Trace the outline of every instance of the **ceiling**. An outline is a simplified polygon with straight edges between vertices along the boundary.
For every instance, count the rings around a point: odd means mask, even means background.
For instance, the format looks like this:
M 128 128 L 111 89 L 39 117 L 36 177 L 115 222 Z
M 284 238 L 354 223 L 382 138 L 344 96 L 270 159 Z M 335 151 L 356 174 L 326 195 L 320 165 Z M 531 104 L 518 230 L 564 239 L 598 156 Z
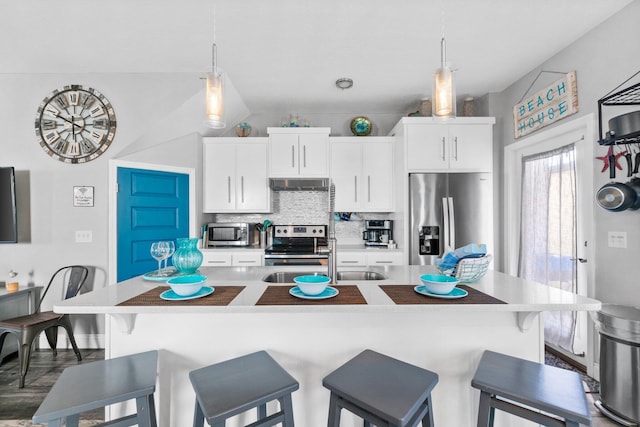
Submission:
M 0 0 L 0 73 L 82 73 L 87 72 L 128 73 L 165 72 L 204 73 L 211 64 L 211 47 L 215 36 L 218 49 L 218 61 L 251 112 L 296 111 L 301 113 L 355 111 L 386 113 L 405 112 L 431 93 L 432 76 L 440 61 L 440 40 L 444 29 L 447 45 L 447 59 L 456 69 L 457 96 L 478 96 L 502 90 L 621 9 L 633 0 L 421 0 L 180 0 Z M 335 80 L 341 77 L 351 77 L 355 83 L 352 89 L 342 91 L 335 87 Z

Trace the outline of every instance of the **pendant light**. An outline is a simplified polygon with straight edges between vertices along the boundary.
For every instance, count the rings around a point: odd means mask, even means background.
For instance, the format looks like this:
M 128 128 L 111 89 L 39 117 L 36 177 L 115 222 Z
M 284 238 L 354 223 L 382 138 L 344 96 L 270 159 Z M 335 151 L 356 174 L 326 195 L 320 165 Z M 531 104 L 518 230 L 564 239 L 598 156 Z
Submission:
M 456 98 L 453 74 L 453 70 L 450 65 L 446 61 L 446 44 L 444 34 L 444 11 L 443 9 L 442 18 L 441 60 L 441 66 L 435 72 L 433 88 L 433 104 L 432 113 L 433 117 L 438 118 L 447 119 L 456 117 Z
M 214 13 L 214 42 L 212 48 L 212 68 L 211 72 L 207 73 L 206 80 L 206 126 L 213 128 L 224 128 L 226 125 L 223 117 L 224 109 L 224 104 L 223 77 L 217 66 L 217 47 L 215 41 L 215 10 Z

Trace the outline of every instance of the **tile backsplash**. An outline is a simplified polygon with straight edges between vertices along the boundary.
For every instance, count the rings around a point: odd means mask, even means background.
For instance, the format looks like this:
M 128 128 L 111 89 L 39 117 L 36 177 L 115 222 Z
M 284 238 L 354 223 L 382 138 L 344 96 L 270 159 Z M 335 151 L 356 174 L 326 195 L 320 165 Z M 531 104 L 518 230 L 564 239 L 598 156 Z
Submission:
M 329 220 L 328 213 L 328 192 L 324 191 L 273 191 L 272 196 L 273 213 L 264 214 L 215 214 L 215 222 L 241 222 L 260 223 L 267 219 L 276 225 L 299 224 L 328 224 Z M 365 219 L 389 219 L 389 213 L 358 213 L 359 220 L 341 221 L 336 222 L 336 236 L 340 244 L 363 244 L 362 233 Z

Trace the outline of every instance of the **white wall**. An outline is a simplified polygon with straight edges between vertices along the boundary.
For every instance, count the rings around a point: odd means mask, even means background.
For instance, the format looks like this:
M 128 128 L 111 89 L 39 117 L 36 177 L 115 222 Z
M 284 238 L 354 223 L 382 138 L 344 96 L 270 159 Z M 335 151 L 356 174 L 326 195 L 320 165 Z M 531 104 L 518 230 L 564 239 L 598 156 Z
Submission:
M 640 14 L 640 2 L 636 1 L 564 50 L 554 55 L 547 61 L 502 92 L 491 96 L 491 113 L 497 117 L 495 132 L 497 144 L 500 151 L 496 152 L 502 165 L 502 148 L 514 142 L 512 108 L 523 96 L 540 70 L 567 72 L 577 70 L 579 106 L 579 113 L 564 120 L 560 123 L 591 113 L 597 117 L 597 101 L 630 77 L 640 69 L 640 30 L 636 22 Z M 595 219 L 596 230 L 595 241 L 589 243 L 595 246 L 596 258 L 588 261 L 595 264 L 595 298 L 608 302 L 640 307 L 640 293 L 637 286 L 640 275 L 640 264 L 637 259 L 640 252 L 640 211 L 613 213 L 595 206 Z M 607 235 L 608 231 L 622 231 L 628 234 L 628 249 L 607 248 Z M 599 160 L 593 160 L 594 186 L 593 193 L 608 181 L 608 173 L 600 173 L 603 163 Z M 603 122 L 605 132 L 609 118 L 630 111 L 638 110 L 638 106 L 624 107 L 604 107 Z M 544 73 L 529 94 L 558 79 L 561 75 Z M 595 150 L 596 156 L 603 156 L 607 151 L 607 147 L 597 146 Z M 618 173 L 616 181 L 627 182 L 626 174 Z M 562 36 L 561 25 L 558 25 L 558 37 Z M 628 84 L 640 82 L 639 76 Z

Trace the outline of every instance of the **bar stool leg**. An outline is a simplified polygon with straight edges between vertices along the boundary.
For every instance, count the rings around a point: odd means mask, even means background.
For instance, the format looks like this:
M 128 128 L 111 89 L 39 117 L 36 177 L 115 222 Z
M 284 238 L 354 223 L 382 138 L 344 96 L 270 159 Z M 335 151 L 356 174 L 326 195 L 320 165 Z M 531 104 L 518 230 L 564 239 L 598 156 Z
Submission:
M 157 427 L 157 420 L 155 414 L 155 401 L 154 396 L 155 395 L 152 394 L 148 395 L 148 400 L 149 414 L 151 422 L 151 427 Z
M 491 395 L 485 391 L 481 391 L 480 398 L 478 414 L 478 420 L 477 427 L 493 427 L 494 417 L 494 409 L 491 405 Z
M 427 414 L 423 417 L 422 422 L 422 426 L 425 427 L 434 427 L 433 412 L 432 400 L 431 395 L 429 395 L 426 401 L 427 402 L 428 410 Z
M 62 427 L 62 419 L 54 419 L 56 420 L 52 420 L 48 421 L 47 426 L 48 427 Z
M 264 404 L 262 404 L 257 407 L 257 419 L 260 420 L 261 420 L 267 417 L 266 403 Z
M 197 399 L 196 399 L 194 412 L 194 416 L 193 427 L 204 427 L 204 414 Z
M 279 399 L 281 409 L 284 413 L 284 418 L 283 427 L 294 427 L 293 411 L 292 404 L 292 399 L 291 394 L 288 394 Z
M 370 422 L 366 420 L 364 420 L 363 425 L 363 427 L 370 427 L 372 426 Z
M 327 427 L 339 427 L 340 423 L 341 413 L 341 408 L 338 403 L 338 397 L 332 392 L 330 395 L 329 414 Z
M 136 398 L 137 414 L 137 422 L 140 427 L 152 427 L 151 416 L 149 409 L 148 403 L 148 396 L 144 396 Z

